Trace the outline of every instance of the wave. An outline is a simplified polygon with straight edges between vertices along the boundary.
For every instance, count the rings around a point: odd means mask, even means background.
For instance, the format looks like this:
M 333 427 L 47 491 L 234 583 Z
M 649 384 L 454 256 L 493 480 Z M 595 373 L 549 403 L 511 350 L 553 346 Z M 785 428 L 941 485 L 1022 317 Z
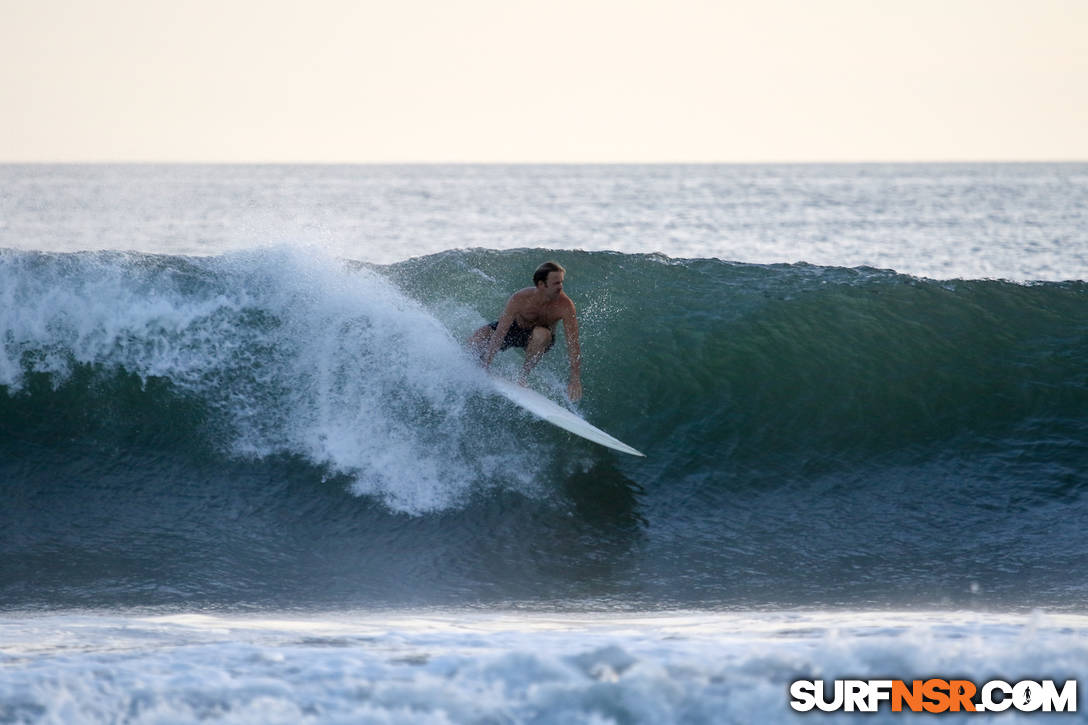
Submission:
M 662 256 L 541 250 L 456 250 L 382 267 L 332 259 L 312 250 L 276 248 L 204 259 L 112 253 L 0 252 L 0 429 L 9 563 L 0 590 L 15 600 L 68 590 L 74 597 L 261 597 L 304 589 L 397 600 L 496 598 L 611 595 L 763 602 L 896 601 L 919 587 L 903 565 L 961 556 L 964 566 L 926 577 L 929 602 L 981 589 L 1014 593 L 1013 571 L 1035 583 L 1031 597 L 1082 601 L 1086 592 L 1024 562 L 1045 554 L 1054 564 L 1083 562 L 1088 540 L 1073 522 L 1084 513 L 1088 449 L 1088 286 L 1083 282 L 1017 284 L 994 280 L 931 281 L 880 270 L 671 259 Z M 555 257 L 568 268 L 567 291 L 579 305 L 586 418 L 648 454 L 646 461 L 627 460 L 526 417 L 494 396 L 461 341 L 491 318 L 541 261 Z M 534 372 L 533 385 L 559 399 L 565 389 L 566 362 L 562 340 Z M 519 353 L 506 352 L 496 367 L 512 374 Z

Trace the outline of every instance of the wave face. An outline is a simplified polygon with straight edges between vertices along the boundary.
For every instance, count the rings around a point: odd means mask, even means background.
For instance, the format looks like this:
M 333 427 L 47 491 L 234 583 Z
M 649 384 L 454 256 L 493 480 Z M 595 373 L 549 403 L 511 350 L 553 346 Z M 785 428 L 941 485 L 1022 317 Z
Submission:
M 1082 608 L 1088 600 L 1088 367 L 1088 286 L 1083 282 L 1021 284 L 971 280 L 936 282 L 884 271 L 543 250 L 452 251 L 382 267 L 338 261 L 311 251 L 285 248 L 204 258 L 108 253 L 0 252 L 0 552 L 0 606 L 165 604 L 424 604 L 532 602 L 651 606 L 1041 606 Z M 649 456 L 638 460 L 609 452 L 525 416 L 493 394 L 460 342 L 497 312 L 541 260 L 554 257 L 568 268 L 567 289 L 579 306 L 586 396 L 579 412 Z M 533 385 L 557 398 L 566 387 L 563 340 L 534 373 Z M 521 354 L 507 351 L 496 366 L 512 375 Z

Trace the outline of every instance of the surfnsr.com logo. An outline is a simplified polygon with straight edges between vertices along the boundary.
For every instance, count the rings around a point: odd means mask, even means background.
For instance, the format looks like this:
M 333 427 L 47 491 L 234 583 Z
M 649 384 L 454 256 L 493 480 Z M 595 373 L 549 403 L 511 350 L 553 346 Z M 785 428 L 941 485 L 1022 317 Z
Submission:
M 1077 680 L 1067 680 L 1060 687 L 1052 680 L 1009 682 L 994 680 L 978 685 L 968 680 L 930 678 L 926 680 L 834 680 L 829 688 L 823 680 L 796 680 L 790 686 L 791 706 L 795 711 L 806 712 L 816 709 L 826 712 L 876 712 L 886 704 L 892 712 L 921 712 L 934 713 L 957 712 L 1001 712 L 1011 708 L 1023 712 L 1077 712 Z

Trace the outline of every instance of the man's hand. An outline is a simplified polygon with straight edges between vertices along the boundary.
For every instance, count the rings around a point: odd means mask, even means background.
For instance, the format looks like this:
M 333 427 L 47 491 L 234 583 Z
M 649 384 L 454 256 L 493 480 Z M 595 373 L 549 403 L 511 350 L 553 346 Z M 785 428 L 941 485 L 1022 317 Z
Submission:
M 578 402 L 582 396 L 582 386 L 580 380 L 576 379 L 572 379 L 568 385 L 568 396 L 572 402 Z

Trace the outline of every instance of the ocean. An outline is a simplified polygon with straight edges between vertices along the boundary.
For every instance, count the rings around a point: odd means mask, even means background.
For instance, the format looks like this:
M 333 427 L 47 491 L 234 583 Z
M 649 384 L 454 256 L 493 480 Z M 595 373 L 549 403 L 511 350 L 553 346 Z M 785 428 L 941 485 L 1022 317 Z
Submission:
M 940 164 L 550 166 L 2 165 L 0 176 L 0 723 L 608 723 L 911 722 L 934 717 L 894 711 L 802 713 L 790 707 L 792 681 L 856 679 L 1088 681 L 1088 164 Z M 535 419 L 495 394 L 463 345 L 547 259 L 566 267 L 565 290 L 578 307 L 585 397 L 572 409 L 647 455 L 643 460 L 602 448 Z M 563 402 L 568 369 L 563 334 L 529 379 L 535 389 Z M 1084 705 L 1074 714 L 946 712 L 941 722 L 1088 722 Z M 515 376 L 522 355 L 510 350 L 495 358 L 498 373 Z

